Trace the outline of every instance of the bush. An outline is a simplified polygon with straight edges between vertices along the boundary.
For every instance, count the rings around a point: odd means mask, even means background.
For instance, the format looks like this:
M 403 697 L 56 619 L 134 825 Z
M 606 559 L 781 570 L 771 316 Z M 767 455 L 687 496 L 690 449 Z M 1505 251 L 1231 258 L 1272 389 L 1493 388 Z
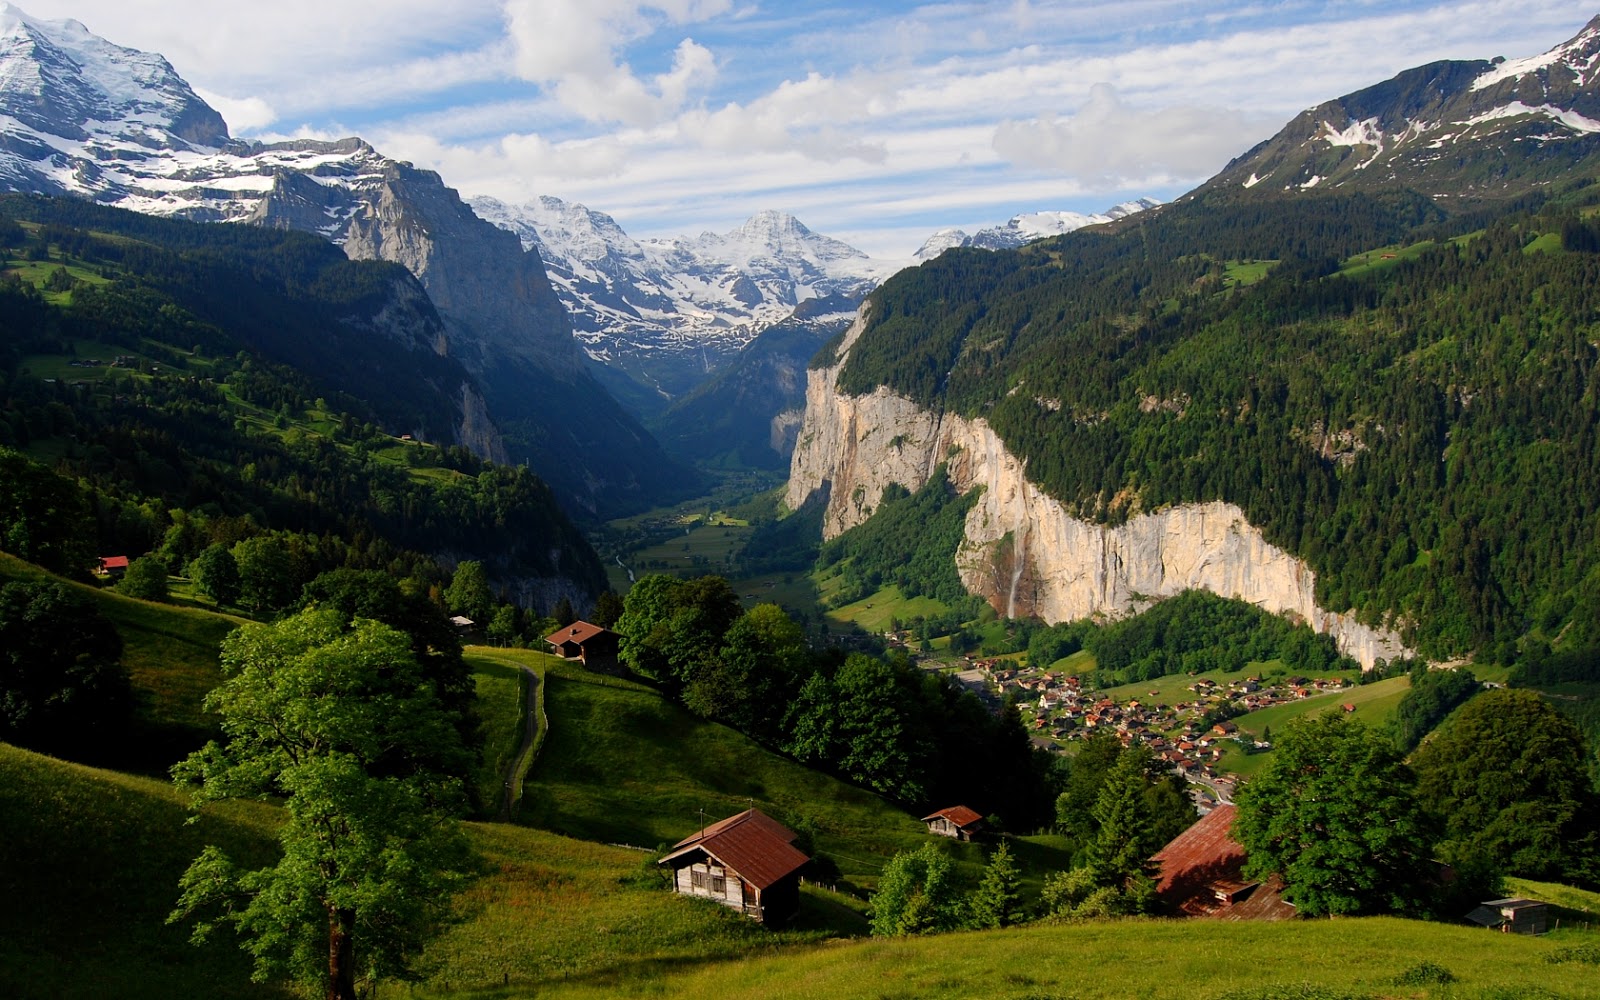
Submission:
M 1444 967 L 1429 961 L 1425 961 L 1408 969 L 1396 976 L 1394 981 L 1396 985 L 1406 986 L 1441 985 L 1455 982 L 1457 977 Z

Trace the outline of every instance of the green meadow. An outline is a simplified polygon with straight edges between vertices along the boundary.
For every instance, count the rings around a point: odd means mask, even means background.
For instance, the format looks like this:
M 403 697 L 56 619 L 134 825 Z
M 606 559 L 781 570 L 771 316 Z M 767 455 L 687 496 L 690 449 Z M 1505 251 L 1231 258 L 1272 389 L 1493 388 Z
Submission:
M 763 1000 L 964 996 L 1021 1000 L 1368 998 L 1418 1000 L 1600 997 L 1594 960 L 1600 934 L 1568 929 L 1540 938 L 1493 934 L 1479 929 L 1385 918 L 1265 924 L 1130 920 L 893 940 L 838 940 L 822 929 L 766 930 L 715 904 L 674 896 L 646 864 L 649 854 L 518 826 L 474 823 L 466 829 L 488 864 L 485 875 L 459 899 L 458 920 L 422 954 L 419 983 L 381 983 L 375 996 L 439 1000 L 748 997 Z M 200 948 L 189 944 L 187 927 L 166 924 L 180 872 L 204 843 L 217 843 L 246 864 L 271 860 L 277 809 L 257 802 L 207 806 L 193 825 L 183 797 L 166 782 L 87 768 L 0 745 L 0 893 L 0 991 L 16 1000 L 203 997 L 288 998 L 289 989 L 249 982 L 249 962 L 225 931 Z M 850 902 L 808 887 L 800 922 L 837 923 Z M 1415 982 L 1440 968 L 1454 978 L 1450 983 Z

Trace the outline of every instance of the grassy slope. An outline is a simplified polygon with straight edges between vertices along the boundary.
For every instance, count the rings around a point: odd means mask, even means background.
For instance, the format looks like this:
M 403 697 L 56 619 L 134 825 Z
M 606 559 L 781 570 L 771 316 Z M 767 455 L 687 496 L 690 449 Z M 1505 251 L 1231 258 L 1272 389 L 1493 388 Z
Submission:
M 530 775 L 518 822 L 592 840 L 649 847 L 675 842 L 696 830 L 702 808 L 710 821 L 756 806 L 794 827 L 814 827 L 817 847 L 833 858 L 850 881 L 871 883 L 884 861 L 898 850 L 917 848 L 927 835 L 922 824 L 873 795 L 764 750 L 732 729 L 696 718 L 644 685 L 589 673 L 543 653 L 497 651 L 528 663 L 545 675 L 550 731 Z
M 1598 937 L 1568 930 L 1541 940 L 1390 919 L 1264 924 L 1132 921 L 905 940 L 823 944 L 801 930 L 774 935 L 713 904 L 675 898 L 639 878 L 641 853 L 510 826 L 472 824 L 468 832 L 490 863 L 490 873 L 463 898 L 462 921 L 426 951 L 427 980 L 417 986 L 385 985 L 381 995 L 427 998 L 591 997 L 916 998 L 929 996 L 1151 998 L 1282 997 L 1283 985 L 1308 982 L 1338 990 L 1317 995 L 1408 998 L 1600 997 L 1593 965 L 1548 963 L 1545 956 Z M 198 825 L 185 827 L 182 798 L 164 783 L 80 767 L 0 745 L 0 830 L 8 849 L 0 857 L 0 993 L 10 998 L 57 997 L 285 996 L 249 982 L 247 964 L 225 937 L 202 949 L 188 945 L 184 929 L 164 925 L 178 875 L 201 843 L 215 839 L 255 864 L 270 859 L 275 809 L 247 803 L 209 809 Z M 1452 987 L 1394 987 L 1394 976 L 1425 961 L 1444 966 L 1461 980 Z
M 523 703 L 524 689 L 522 672 L 516 667 L 495 661 L 486 655 L 468 655 L 465 660 L 473 672 L 478 700 L 477 708 L 483 740 L 481 758 L 473 776 L 481 801 L 492 810 L 501 801 L 505 776 L 520 746 L 523 731 L 524 707 Z
M 112 590 L 71 583 L 67 584 L 90 596 L 119 632 L 124 642 L 123 664 L 128 668 L 136 699 L 136 747 L 131 747 L 129 765 L 145 769 L 164 765 L 200 743 L 214 731 L 214 721 L 200 708 L 204 695 L 221 680 L 217 652 L 222 639 L 245 620 L 226 615 L 126 598 Z M 14 580 L 60 579 L 12 556 L 0 553 L 0 584 Z
M 913 1000 L 941 996 L 978 996 L 1000 1000 L 1089 1000 L 1231 998 L 1265 1000 L 1340 998 L 1584 998 L 1600 996 L 1600 980 L 1591 964 L 1545 962 L 1546 955 L 1594 936 L 1559 935 L 1544 939 L 1492 934 L 1476 929 L 1378 918 L 1268 924 L 1162 921 L 1116 922 L 858 943 L 786 953 L 767 958 L 692 966 L 665 980 L 596 984 L 574 983 L 539 993 L 542 998 L 653 997 L 669 1000 L 737 995 L 754 1000 L 822 1000 L 863 997 L 879 1000 Z M 1425 962 L 1440 964 L 1460 980 L 1451 986 L 1396 986 L 1396 976 Z
M 199 949 L 189 945 L 187 929 L 163 924 L 178 895 L 177 878 L 205 842 L 217 842 L 237 858 L 263 862 L 269 854 L 275 811 L 265 806 L 237 804 L 213 810 L 198 824 L 189 826 L 185 800 L 168 783 L 69 764 L 0 744 L 0 907 L 0 995 L 12 998 L 163 1000 L 178 996 L 278 997 L 282 992 L 250 984 L 248 959 L 224 941 Z

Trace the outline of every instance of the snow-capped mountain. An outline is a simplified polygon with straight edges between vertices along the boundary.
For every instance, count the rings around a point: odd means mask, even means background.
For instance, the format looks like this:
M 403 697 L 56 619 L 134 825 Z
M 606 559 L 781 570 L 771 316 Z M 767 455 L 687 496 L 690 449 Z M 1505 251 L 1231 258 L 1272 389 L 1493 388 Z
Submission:
M 1409 187 L 1449 203 L 1513 196 L 1562 180 L 1579 163 L 1600 162 L 1600 20 L 1598 16 L 1573 38 L 1538 56 L 1509 60 L 1443 61 L 1405 71 L 1390 80 L 1304 111 L 1275 136 L 1240 157 L 1198 191 L 1249 192 L 1250 196 L 1328 188 L 1361 189 Z
M 0 2 L 0 190 L 74 196 L 145 213 L 208 221 L 232 221 L 314 232 L 341 246 L 350 258 L 399 262 L 421 282 L 445 326 L 436 349 L 458 359 L 474 380 L 459 389 L 462 410 L 482 432 L 460 440 L 489 457 L 531 462 L 575 506 L 602 514 L 679 484 L 685 471 L 666 459 L 648 433 L 599 386 L 582 361 L 566 312 L 547 279 L 538 254 L 526 251 L 516 237 L 477 217 L 438 175 L 386 157 L 358 138 L 261 144 L 233 141 L 221 116 L 203 102 L 162 57 L 127 49 L 98 38 L 76 21 L 42 21 Z
M 892 273 L 956 246 L 1008 249 L 1085 226 L 1110 221 L 1159 204 L 1150 198 L 1127 202 L 1103 213 L 1043 212 L 1017 216 L 1008 223 L 969 235 L 959 230 L 940 230 L 910 259 L 875 259 L 843 242 L 812 232 L 790 214 L 762 211 L 729 233 L 635 241 L 609 215 L 547 195 L 519 207 L 486 197 L 470 199 L 477 214 L 518 235 L 525 246 L 537 250 L 573 319 L 576 337 L 593 360 L 623 371 L 649 389 L 655 400 L 635 400 L 648 409 L 663 406 L 697 386 L 726 365 L 761 332 L 788 318 L 800 304 L 815 300 L 858 302 Z
M 654 393 L 662 405 L 708 378 L 764 329 L 786 319 L 803 301 L 840 295 L 857 300 L 908 261 L 876 260 L 840 241 L 814 233 L 789 214 L 761 212 L 730 233 L 638 241 L 632 238 L 609 215 L 546 195 L 518 207 L 485 196 L 469 201 L 478 215 L 519 235 L 525 247 L 536 249 L 572 318 L 576 336 L 592 359 L 623 370 Z
M 930 260 L 947 250 L 956 247 L 970 247 L 984 249 L 1014 249 L 1036 240 L 1064 234 L 1086 226 L 1108 223 L 1146 209 L 1158 207 L 1161 202 L 1150 198 L 1139 198 L 1113 207 L 1102 213 L 1087 214 L 1068 211 L 1044 211 L 1013 216 L 1005 225 L 988 227 L 970 235 L 959 229 L 942 229 L 931 236 L 913 256 L 918 262 Z
M 221 116 L 199 99 L 163 57 L 116 46 L 96 36 L 76 21 L 47 22 L 33 19 L 9 3 L 0 3 L 0 148 L 5 148 L 7 173 L 27 162 L 39 165 L 32 174 L 39 185 L 69 191 L 94 183 L 98 165 L 129 151 L 171 152 L 224 145 L 229 137 Z

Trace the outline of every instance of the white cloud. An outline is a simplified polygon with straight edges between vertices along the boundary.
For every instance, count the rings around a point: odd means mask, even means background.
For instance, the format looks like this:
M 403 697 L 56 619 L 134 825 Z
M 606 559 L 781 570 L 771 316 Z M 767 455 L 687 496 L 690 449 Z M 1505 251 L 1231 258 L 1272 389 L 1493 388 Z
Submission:
M 279 115 L 266 101 L 258 97 L 236 99 L 213 93 L 198 87 L 194 87 L 195 94 L 221 114 L 232 135 L 256 133 L 277 121 Z
M 674 52 L 672 68 L 646 82 L 619 56 L 630 44 L 653 35 L 660 20 L 675 26 L 701 21 L 728 11 L 729 0 L 652 0 L 646 4 L 630 0 L 507 0 L 503 9 L 507 32 L 515 48 L 514 69 L 522 79 L 551 87 L 558 100 L 575 113 L 592 122 L 617 122 L 640 127 L 666 120 L 683 107 L 694 90 L 714 80 L 717 68 L 711 52 L 691 39 L 681 39 Z
M 1173 178 L 1198 180 L 1208 177 L 1253 143 L 1271 134 L 1282 123 L 1277 119 L 1227 110 L 1182 106 L 1141 109 L 1128 106 L 1108 83 L 1092 86 L 1089 100 L 1076 114 L 1062 119 L 1047 115 L 1028 121 L 1006 121 L 996 127 L 993 143 L 996 152 L 1015 164 L 1062 173 L 1094 188 Z

